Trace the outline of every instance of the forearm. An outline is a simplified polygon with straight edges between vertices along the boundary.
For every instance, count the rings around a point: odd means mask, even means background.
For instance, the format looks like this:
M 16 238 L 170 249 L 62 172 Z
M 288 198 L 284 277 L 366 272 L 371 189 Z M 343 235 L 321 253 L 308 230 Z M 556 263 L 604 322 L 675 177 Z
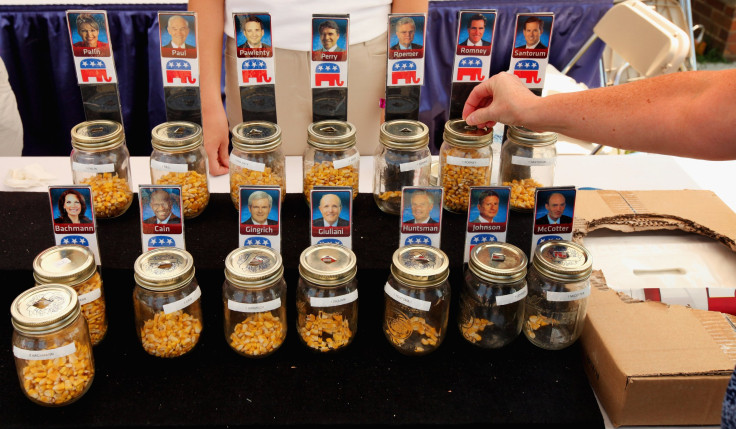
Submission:
M 199 32 L 198 38 L 200 61 L 200 89 L 203 114 L 212 109 L 223 109 L 221 94 L 221 76 L 222 54 L 223 50 L 222 41 L 224 26 L 223 18 L 224 14 L 224 2 L 208 0 L 189 0 L 189 10 L 197 12 Z
M 392 6 L 391 13 L 426 13 L 428 10 L 428 0 L 398 0 L 392 2 Z

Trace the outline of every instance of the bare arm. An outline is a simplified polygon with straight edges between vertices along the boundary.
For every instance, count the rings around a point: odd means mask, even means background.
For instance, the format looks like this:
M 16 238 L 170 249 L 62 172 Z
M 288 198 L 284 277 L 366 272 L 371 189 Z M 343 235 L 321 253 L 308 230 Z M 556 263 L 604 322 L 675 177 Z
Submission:
M 222 39 L 224 32 L 224 1 L 202 0 L 189 0 L 189 10 L 197 12 L 200 31 L 198 35 L 200 62 L 200 85 L 203 132 L 205 149 L 208 156 L 210 174 L 215 175 L 227 174 L 229 165 L 228 146 L 228 123 L 221 96 Z
M 491 125 L 496 122 L 512 125 L 521 125 L 533 130 L 558 132 L 572 137 L 624 149 L 716 160 L 723 159 L 736 159 L 736 141 L 733 136 L 736 128 L 736 70 L 675 73 L 616 86 L 563 94 L 557 94 L 542 98 L 536 96 L 526 89 L 518 78 L 508 73 L 500 73 L 478 85 L 469 96 L 462 115 L 472 125 Z
M 392 8 L 391 13 L 426 13 L 428 10 L 428 4 L 429 0 L 396 0 L 392 2 Z

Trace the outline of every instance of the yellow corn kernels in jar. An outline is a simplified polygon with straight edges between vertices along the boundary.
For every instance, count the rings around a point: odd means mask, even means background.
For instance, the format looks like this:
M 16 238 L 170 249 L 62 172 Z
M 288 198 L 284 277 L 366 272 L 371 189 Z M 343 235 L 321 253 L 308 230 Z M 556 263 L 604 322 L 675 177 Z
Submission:
M 326 120 L 310 124 L 308 131 L 307 147 L 303 157 L 303 192 L 309 205 L 311 190 L 316 186 L 344 186 L 353 188 L 353 200 L 357 197 L 359 190 L 359 175 L 360 155 L 356 147 L 355 128 L 352 123 L 336 120 Z
M 59 284 L 47 284 L 30 288 L 19 295 L 11 304 L 11 320 L 14 327 L 12 342 L 16 368 L 22 391 L 33 402 L 47 406 L 59 406 L 69 404 L 79 399 L 90 388 L 95 372 L 91 343 L 86 323 L 82 315 L 76 292 L 70 287 Z
M 231 199 L 236 209 L 240 209 L 239 186 L 261 186 L 268 185 L 279 186 L 281 190 L 282 202 L 286 194 L 286 188 L 285 157 L 281 146 L 282 140 L 280 127 L 276 124 L 265 121 L 251 121 L 238 124 L 232 129 L 232 142 L 233 148 L 230 155 L 230 191 Z
M 502 147 L 500 158 L 500 168 L 499 181 L 505 186 L 511 186 L 510 208 L 520 211 L 532 211 L 535 203 L 534 199 L 536 188 L 553 186 L 556 161 L 556 148 L 557 134 L 550 132 L 537 133 L 522 127 L 510 126 L 507 133 L 507 138 Z

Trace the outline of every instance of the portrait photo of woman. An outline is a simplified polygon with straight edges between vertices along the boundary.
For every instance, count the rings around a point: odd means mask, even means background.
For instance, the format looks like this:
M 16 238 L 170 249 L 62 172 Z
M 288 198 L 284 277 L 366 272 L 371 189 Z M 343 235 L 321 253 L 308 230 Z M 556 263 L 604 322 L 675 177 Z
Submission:
M 110 56 L 110 52 L 109 43 L 100 39 L 107 40 L 107 32 L 105 26 L 104 14 L 95 14 L 81 13 L 77 15 L 75 22 L 77 37 L 72 29 L 73 52 L 75 56 L 88 57 L 93 57 Z M 73 14 L 70 14 L 70 25 L 72 24 L 71 19 Z
M 77 190 L 73 189 L 68 189 L 61 193 L 57 204 L 59 215 L 59 217 L 54 218 L 54 223 L 61 224 L 91 224 L 92 220 L 86 216 L 87 206 L 84 196 Z

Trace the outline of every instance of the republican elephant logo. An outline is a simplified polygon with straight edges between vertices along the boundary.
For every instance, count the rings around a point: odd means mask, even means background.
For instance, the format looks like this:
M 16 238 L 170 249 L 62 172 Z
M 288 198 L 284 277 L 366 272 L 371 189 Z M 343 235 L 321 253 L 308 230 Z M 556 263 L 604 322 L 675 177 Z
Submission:
M 538 77 L 539 71 L 539 64 L 537 61 L 529 60 L 526 60 L 517 62 L 514 68 L 514 74 L 524 81 L 528 84 L 534 83 L 539 84 L 542 78 Z
M 192 78 L 192 72 L 190 63 L 185 60 L 177 59 L 168 61 L 166 65 L 166 77 L 167 83 L 173 83 L 175 79 L 179 79 L 181 84 L 185 84 L 187 83 L 192 84 L 196 82 L 196 78 Z
M 272 78 L 268 74 L 267 65 L 265 61 L 260 60 L 256 59 L 257 60 L 250 60 L 242 62 L 242 75 L 244 83 L 249 83 L 251 79 L 255 79 L 255 83 L 267 83 L 271 82 Z
M 319 87 L 326 83 L 326 86 L 336 86 L 341 87 L 346 83 L 340 80 L 340 66 L 333 63 L 322 63 L 317 66 L 315 70 L 315 86 Z
M 483 62 L 480 58 L 474 57 L 469 57 L 463 59 L 459 62 L 457 75 L 456 80 L 461 81 L 467 78 L 471 81 L 481 81 L 486 78 L 482 74 Z
M 391 81 L 393 85 L 396 85 L 403 80 L 405 84 L 418 84 L 421 79 L 416 77 L 417 67 L 415 62 L 407 60 L 395 62 L 392 68 L 391 75 Z
M 88 82 L 92 79 L 94 79 L 99 83 L 112 81 L 112 77 L 107 75 L 105 63 L 101 60 L 89 59 L 90 60 L 85 60 L 80 63 L 80 72 L 83 82 Z

